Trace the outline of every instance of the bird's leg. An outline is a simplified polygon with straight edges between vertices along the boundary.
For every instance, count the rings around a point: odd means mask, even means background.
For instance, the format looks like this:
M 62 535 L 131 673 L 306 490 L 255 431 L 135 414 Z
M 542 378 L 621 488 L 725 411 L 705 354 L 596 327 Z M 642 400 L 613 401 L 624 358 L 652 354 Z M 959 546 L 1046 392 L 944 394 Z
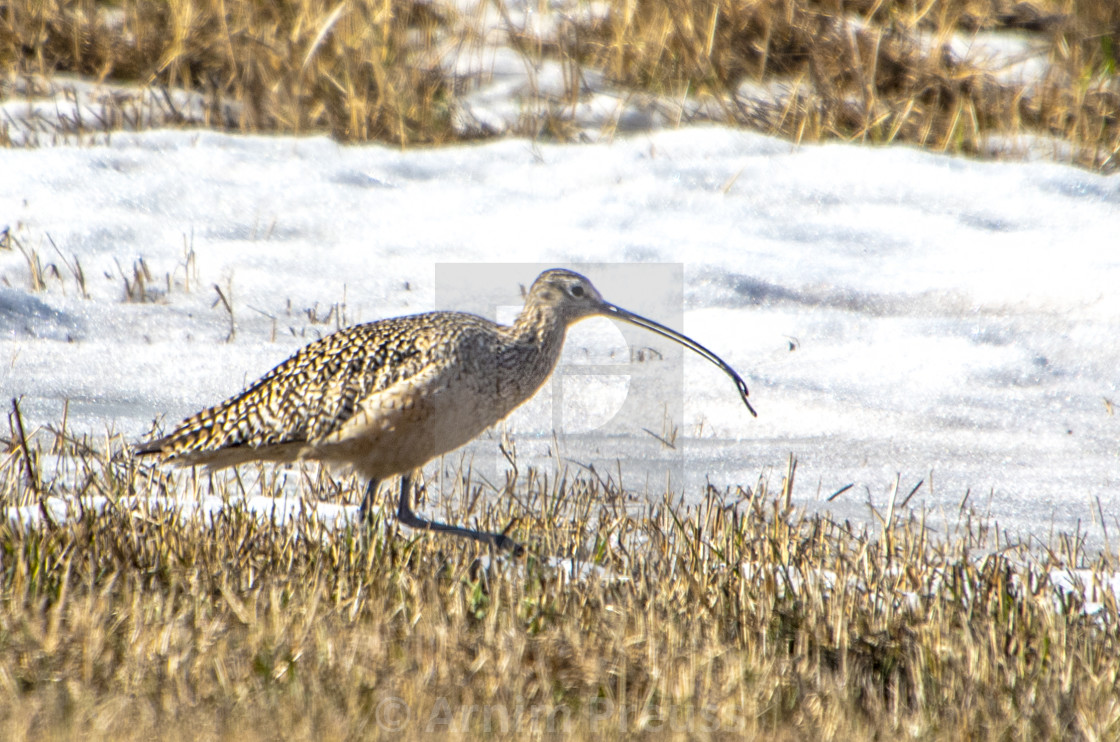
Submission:
M 400 496 L 397 517 L 399 522 L 412 528 L 426 530 L 449 533 L 492 545 L 499 549 L 509 549 L 518 557 L 524 552 L 524 548 L 518 543 L 503 534 L 480 531 L 444 524 L 423 519 L 412 511 L 410 504 L 410 490 L 411 478 L 410 474 L 401 475 Z
M 364 523 L 371 524 L 373 503 L 379 483 L 378 478 L 371 478 L 368 482 L 359 510 L 359 521 Z

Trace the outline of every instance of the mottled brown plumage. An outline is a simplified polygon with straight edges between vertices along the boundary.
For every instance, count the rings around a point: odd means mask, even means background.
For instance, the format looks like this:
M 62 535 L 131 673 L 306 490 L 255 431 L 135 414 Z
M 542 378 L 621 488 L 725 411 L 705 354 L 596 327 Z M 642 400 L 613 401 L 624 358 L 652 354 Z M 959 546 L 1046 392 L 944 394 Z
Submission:
M 545 382 L 559 357 L 567 326 L 590 315 L 603 315 L 634 323 L 682 343 L 717 364 L 735 380 L 742 399 L 753 415 L 745 384 L 729 366 L 705 348 L 667 328 L 605 302 L 587 279 L 566 269 L 543 272 L 531 287 L 525 307 L 512 326 L 501 326 L 474 314 L 438 312 L 388 319 L 347 328 L 308 345 L 238 395 L 184 420 L 172 433 L 137 447 L 138 454 L 159 454 L 170 463 L 221 468 L 256 460 L 280 461 L 313 460 L 335 465 L 349 465 L 370 481 L 362 510 L 366 512 L 379 480 L 395 475 L 403 475 L 398 517 L 412 527 L 451 532 L 504 547 L 521 549 L 502 534 L 491 534 L 425 521 L 410 511 L 407 489 L 410 472 L 436 457 L 465 444 L 531 397 Z

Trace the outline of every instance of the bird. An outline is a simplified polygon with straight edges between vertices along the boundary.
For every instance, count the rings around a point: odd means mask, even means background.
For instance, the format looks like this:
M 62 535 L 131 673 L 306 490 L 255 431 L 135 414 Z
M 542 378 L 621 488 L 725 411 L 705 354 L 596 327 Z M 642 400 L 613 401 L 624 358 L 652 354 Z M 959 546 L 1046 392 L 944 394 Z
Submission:
M 449 533 L 522 554 L 523 547 L 504 533 L 491 533 L 428 520 L 411 510 L 411 474 L 432 459 L 466 444 L 533 396 L 549 377 L 558 361 L 568 327 L 584 318 L 603 316 L 642 327 L 691 349 L 723 370 L 734 382 L 743 403 L 755 418 L 746 383 L 732 367 L 701 344 L 663 325 L 607 302 L 585 276 L 565 268 L 542 271 L 527 292 L 523 309 L 511 325 L 502 325 L 472 313 L 440 311 L 384 319 L 347 327 L 308 344 L 237 395 L 185 419 L 168 434 L 135 446 L 136 455 L 158 455 L 163 463 L 217 470 L 253 461 L 290 462 L 306 460 L 351 468 L 367 482 L 359 514 L 368 518 L 380 481 L 400 475 L 397 522 L 414 529 Z

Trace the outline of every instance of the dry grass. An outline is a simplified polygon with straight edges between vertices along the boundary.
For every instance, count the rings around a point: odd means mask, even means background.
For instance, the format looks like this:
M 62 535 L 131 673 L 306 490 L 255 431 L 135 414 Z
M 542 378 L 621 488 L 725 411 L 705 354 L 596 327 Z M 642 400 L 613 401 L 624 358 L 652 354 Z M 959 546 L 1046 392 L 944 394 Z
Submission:
M 1047 135 L 1068 143 L 1074 161 L 1086 167 L 1114 171 L 1120 146 L 1120 87 L 1113 50 L 1120 47 L 1120 5 L 1107 0 L 1038 4 L 972 0 L 927 2 L 841 2 L 837 0 L 635 0 L 584 35 L 598 38 L 583 50 L 625 84 L 667 91 L 705 92 L 720 102 L 730 120 L 768 132 L 778 132 L 797 141 L 820 141 L 835 138 L 876 143 L 903 142 L 943 151 L 984 154 L 994 136 Z M 1000 80 L 993 72 L 951 50 L 953 37 L 966 40 L 976 32 L 997 30 L 1027 32 L 1049 48 L 1049 73 L 1034 87 Z M 758 91 L 757 84 L 781 86 L 769 95 Z
M 342 140 L 378 139 L 403 143 L 443 141 L 448 132 L 445 81 L 423 56 L 433 27 L 439 23 L 439 15 L 419 2 L 359 0 L 342 4 L 305 0 L 254 1 L 246 0 L 183 0 L 155 3 L 135 0 L 113 3 L 84 0 L 40 0 L 0 4 L 0 64 L 11 65 L 21 73 L 49 77 L 58 72 L 200 92 L 206 100 L 204 124 L 244 131 L 276 131 L 296 133 L 327 130 Z
M 482 499 L 460 497 L 450 518 L 496 526 L 518 517 L 517 535 L 532 542 L 531 555 L 521 560 L 493 559 L 470 542 L 399 533 L 393 523 L 379 522 L 370 530 L 330 529 L 312 514 L 279 527 L 237 505 L 238 481 L 216 488 L 234 503 L 208 521 L 145 503 L 167 484 L 126 457 L 113 461 L 87 442 L 42 434 L 26 447 L 16 425 L 0 466 L 2 502 L 40 512 L 52 495 L 107 499 L 64 522 L 54 517 L 35 527 L 0 524 L 0 736 L 6 739 L 337 739 L 454 736 L 627 738 L 640 730 L 655 738 L 882 739 L 1115 739 L 1120 737 L 1120 625 L 1114 598 L 1089 617 L 1076 597 L 1056 601 L 1046 562 L 1084 560 L 1084 553 L 1039 555 L 999 542 L 966 518 L 954 534 L 935 534 L 919 519 L 884 518 L 884 526 L 862 531 L 790 507 L 791 471 L 776 492 L 762 483 L 736 493 L 710 493 L 698 507 L 633 502 L 605 481 L 557 481 L 531 474 Z M 265 493 L 276 494 L 273 478 L 261 476 Z
M 878 143 L 901 142 L 949 152 L 1006 156 L 1015 148 L 1006 142 L 1042 137 L 1056 158 L 1110 173 L 1120 165 L 1120 82 L 1115 69 L 1120 40 L 1120 5 L 1111 0 L 929 0 L 610 0 L 605 13 L 563 8 L 570 16 L 560 31 L 543 37 L 509 23 L 509 44 L 532 62 L 561 59 L 573 84 L 569 96 L 534 104 L 548 120 L 511 130 L 569 138 L 579 136 L 569 113 L 589 70 L 601 71 L 622 95 L 651 94 L 663 101 L 704 100 L 701 109 L 683 106 L 680 117 L 698 116 L 783 135 L 799 142 L 838 139 Z M 454 127 L 458 96 L 479 80 L 452 77 L 444 61 L 449 50 L 480 44 L 457 9 L 425 0 L 275 0 L 179 0 L 163 3 L 75 0 L 9 0 L 0 4 L 0 64 L 43 80 L 61 72 L 155 86 L 165 93 L 144 99 L 147 117 L 165 126 L 178 120 L 245 131 L 328 132 L 345 141 L 383 140 L 399 144 L 440 143 L 487 132 Z M 951 50 L 950 42 L 993 31 L 1024 33 L 1045 49 L 1049 69 L 1040 81 L 1009 80 Z M 146 116 L 110 97 L 101 116 L 127 126 Z M 182 89 L 202 97 L 191 115 L 165 91 Z M 498 0 L 499 13 L 509 21 L 509 9 Z

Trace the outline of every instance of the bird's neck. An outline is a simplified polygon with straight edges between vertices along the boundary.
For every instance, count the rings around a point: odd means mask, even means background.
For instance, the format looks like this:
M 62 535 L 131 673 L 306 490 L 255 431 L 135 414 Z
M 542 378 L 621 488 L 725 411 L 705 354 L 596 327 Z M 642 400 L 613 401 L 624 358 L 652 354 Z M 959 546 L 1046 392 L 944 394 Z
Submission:
M 510 340 L 516 343 L 523 343 L 535 345 L 541 349 L 549 348 L 558 337 L 561 345 L 566 327 L 564 321 L 555 307 L 530 301 L 525 306 L 508 330 Z
M 530 395 L 543 384 L 553 369 L 560 355 L 566 330 L 566 323 L 554 307 L 529 302 L 512 325 L 502 329 L 506 337 L 499 364 L 505 377 L 503 386 L 508 385 L 509 393 Z

